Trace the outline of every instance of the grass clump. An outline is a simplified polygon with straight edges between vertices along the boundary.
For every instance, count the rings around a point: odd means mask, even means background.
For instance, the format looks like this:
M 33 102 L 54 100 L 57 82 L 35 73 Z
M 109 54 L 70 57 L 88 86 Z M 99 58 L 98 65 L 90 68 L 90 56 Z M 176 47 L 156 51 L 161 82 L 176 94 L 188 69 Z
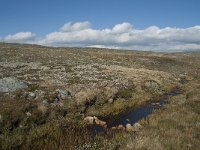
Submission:
M 76 76 L 73 77 L 68 80 L 68 84 L 70 85 L 79 84 L 81 83 L 81 81 L 80 77 Z
M 40 86 L 37 84 L 30 84 L 28 87 L 30 92 L 34 92 L 34 91 L 39 89 Z
M 121 88 L 121 90 L 120 88 L 116 94 L 115 100 L 117 98 L 131 99 L 130 98 L 132 97 L 133 91 L 129 89 L 125 88 Z
M 72 68 L 73 67 L 69 65 L 65 65 L 65 69 L 66 73 L 70 73 L 73 72 Z

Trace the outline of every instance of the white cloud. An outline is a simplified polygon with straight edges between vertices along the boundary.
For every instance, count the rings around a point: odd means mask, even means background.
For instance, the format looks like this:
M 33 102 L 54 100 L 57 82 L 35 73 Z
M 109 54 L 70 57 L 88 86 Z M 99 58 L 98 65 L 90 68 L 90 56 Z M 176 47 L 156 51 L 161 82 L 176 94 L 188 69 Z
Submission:
M 125 22 L 125 23 L 115 25 L 112 29 L 112 33 L 120 33 L 118 34 L 123 33 L 131 32 L 132 29 L 133 31 L 132 25 L 129 23 Z
M 200 49 L 200 26 L 196 26 L 188 28 L 171 28 L 173 27 L 160 28 L 156 26 L 151 26 L 145 29 L 140 30 L 135 28 L 131 24 L 126 22 L 116 25 L 111 28 L 101 29 L 95 29 L 91 28 L 91 24 L 88 22 L 81 22 L 73 23 L 69 22 L 62 26 L 58 31 L 47 34 L 44 38 L 35 42 L 35 43 L 43 45 L 54 46 L 82 46 L 93 47 L 116 48 L 128 49 L 145 50 L 164 51 L 168 50 L 172 51 L 183 50 L 193 50 Z M 19 42 L 23 43 L 24 42 L 29 43 L 35 41 L 35 34 L 28 32 L 21 32 L 14 35 L 9 35 L 2 39 L 8 42 Z
M 71 22 L 64 24 L 64 26 L 60 28 L 61 33 L 62 32 L 66 32 L 77 31 L 90 28 L 90 24 L 87 20 L 86 22 L 79 22 L 72 24 Z
M 9 35 L 7 36 L 3 39 L 5 42 L 20 43 L 29 43 L 34 41 L 36 36 L 36 35 L 30 32 L 20 32 L 13 35 Z

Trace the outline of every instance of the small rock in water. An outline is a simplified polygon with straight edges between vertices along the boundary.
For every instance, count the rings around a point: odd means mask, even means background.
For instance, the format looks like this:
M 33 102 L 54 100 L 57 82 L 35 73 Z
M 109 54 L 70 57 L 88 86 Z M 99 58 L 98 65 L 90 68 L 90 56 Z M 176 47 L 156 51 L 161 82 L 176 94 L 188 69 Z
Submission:
M 151 103 L 151 105 L 152 105 L 154 109 L 160 109 L 160 108 L 162 105 L 158 102 L 154 103 Z
M 133 126 L 132 125 L 128 123 L 127 125 L 126 123 L 126 131 L 131 132 L 129 131 L 133 131 Z
M 106 122 L 101 120 L 96 117 L 94 117 L 94 120 L 96 124 L 102 126 L 106 126 Z
M 95 116 L 91 117 L 93 116 L 88 116 L 84 118 L 84 122 L 85 121 L 90 124 L 95 124 L 106 128 L 107 126 L 106 122 L 99 119 Z

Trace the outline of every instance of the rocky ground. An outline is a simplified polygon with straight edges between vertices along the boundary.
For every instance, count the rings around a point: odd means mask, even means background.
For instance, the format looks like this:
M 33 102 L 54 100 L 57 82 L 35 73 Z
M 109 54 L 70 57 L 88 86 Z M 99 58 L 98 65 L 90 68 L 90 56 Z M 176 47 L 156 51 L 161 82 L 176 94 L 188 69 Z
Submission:
M 56 48 L 31 45 L 10 44 L 0 43 L 0 149 L 43 149 L 151 149 L 188 149 L 197 149 L 200 138 L 199 133 L 200 129 L 199 104 L 199 98 L 198 94 L 199 86 L 200 52 L 176 53 L 172 54 L 132 51 L 89 48 Z M 102 120 L 114 117 L 121 113 L 150 101 L 157 99 L 164 94 L 177 87 L 181 89 L 182 93 L 172 99 L 165 109 L 156 112 L 150 116 L 145 120 L 141 120 L 142 128 L 136 132 L 130 132 L 119 130 L 118 132 L 109 130 L 105 133 L 100 133 L 94 137 L 88 128 L 88 124 L 85 118 L 92 116 L 99 117 L 93 121 L 100 125 Z M 183 79 L 189 82 L 186 84 L 179 83 Z M 129 130 L 131 125 L 126 125 Z

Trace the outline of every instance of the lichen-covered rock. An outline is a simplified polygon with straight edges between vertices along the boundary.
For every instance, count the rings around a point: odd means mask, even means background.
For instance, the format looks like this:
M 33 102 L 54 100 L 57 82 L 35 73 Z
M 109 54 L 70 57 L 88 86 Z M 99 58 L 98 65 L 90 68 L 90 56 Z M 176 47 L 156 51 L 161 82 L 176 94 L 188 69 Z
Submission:
M 6 78 L 0 79 L 0 92 L 13 92 L 19 89 L 27 88 L 29 86 L 24 82 L 22 81 L 17 79 L 17 78 L 8 77 Z

